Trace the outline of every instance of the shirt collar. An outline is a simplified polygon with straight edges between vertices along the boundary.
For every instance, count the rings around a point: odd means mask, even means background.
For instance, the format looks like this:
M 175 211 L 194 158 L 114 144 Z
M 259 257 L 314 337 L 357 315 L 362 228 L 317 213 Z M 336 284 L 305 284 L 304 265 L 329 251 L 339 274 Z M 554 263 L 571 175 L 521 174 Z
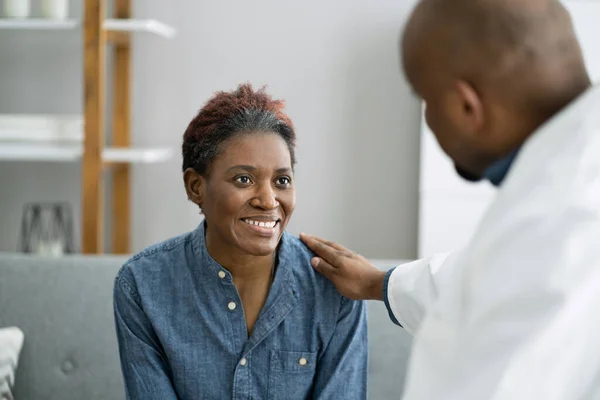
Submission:
M 224 268 L 216 262 L 209 253 L 206 246 L 205 236 L 206 220 L 203 220 L 193 232 L 194 239 L 193 242 L 193 246 L 200 265 L 208 268 L 216 274 Z M 279 271 L 287 269 L 286 265 L 289 264 L 293 245 L 291 236 L 284 229 L 277 251 L 277 262 L 278 274 L 283 275 Z
M 492 183 L 496 187 L 500 186 L 508 173 L 520 149 L 520 147 L 503 158 L 495 162 L 484 171 L 484 177 Z

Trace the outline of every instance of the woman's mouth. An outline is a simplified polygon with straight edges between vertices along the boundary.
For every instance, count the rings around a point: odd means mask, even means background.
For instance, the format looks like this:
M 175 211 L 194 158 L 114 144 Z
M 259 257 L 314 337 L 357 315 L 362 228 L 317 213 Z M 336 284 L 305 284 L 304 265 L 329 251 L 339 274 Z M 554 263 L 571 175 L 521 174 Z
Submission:
M 242 219 L 243 222 L 250 225 L 262 228 L 272 229 L 276 228 L 275 227 L 279 222 L 279 220 L 269 221 L 258 221 L 250 219 Z

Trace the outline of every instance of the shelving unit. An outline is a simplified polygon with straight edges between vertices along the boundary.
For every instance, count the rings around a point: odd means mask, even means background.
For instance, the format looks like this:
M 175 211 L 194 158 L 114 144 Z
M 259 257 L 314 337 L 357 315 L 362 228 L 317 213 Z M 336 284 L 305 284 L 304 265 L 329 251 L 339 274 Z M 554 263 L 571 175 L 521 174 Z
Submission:
M 175 29 L 159 21 L 151 19 L 146 20 L 128 19 L 108 19 L 104 21 L 104 29 L 108 31 L 125 32 L 145 32 L 150 33 L 167 38 L 172 38 L 176 35 Z
M 104 253 L 104 174 L 112 174 L 109 206 L 112 222 L 112 252 L 119 254 L 130 253 L 130 168 L 132 163 L 155 163 L 167 160 L 173 155 L 170 148 L 131 148 L 130 137 L 131 33 L 143 32 L 166 38 L 172 38 L 176 33 L 175 29 L 155 19 L 134 19 L 131 15 L 131 0 L 114 0 L 114 16 L 106 18 L 106 0 L 84 0 L 84 23 L 74 19 L 63 20 L 29 19 L 0 19 L 0 30 L 64 30 L 82 28 L 84 41 L 84 100 L 83 115 L 0 115 L 0 161 L 22 161 L 81 162 L 82 173 L 81 246 L 82 253 L 95 254 Z M 104 134 L 107 121 L 104 117 L 107 103 L 106 84 L 112 84 L 112 120 L 108 121 L 112 134 L 112 142 L 107 145 Z M 107 82 L 105 67 L 107 61 L 106 52 L 113 51 L 112 63 L 113 77 L 112 82 Z
M 0 145 L 0 160 L 5 161 L 75 162 L 81 160 L 84 152 L 83 146 L 70 143 L 29 143 L 7 142 Z M 117 148 L 105 147 L 102 151 L 102 162 L 106 164 L 123 163 L 138 163 L 145 164 L 161 162 L 169 159 L 172 155 L 171 149 L 162 148 Z
M 79 26 L 79 22 L 73 19 L 63 20 L 55 20 L 38 18 L 16 19 L 2 18 L 0 21 L 0 29 L 23 30 L 61 30 L 74 29 Z

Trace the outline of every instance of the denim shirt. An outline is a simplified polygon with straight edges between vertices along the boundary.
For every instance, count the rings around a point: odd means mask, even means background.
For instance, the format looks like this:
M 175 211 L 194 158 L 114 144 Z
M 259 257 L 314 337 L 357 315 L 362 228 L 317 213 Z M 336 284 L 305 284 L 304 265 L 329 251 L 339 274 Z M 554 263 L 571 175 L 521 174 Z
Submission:
M 365 303 L 343 298 L 331 283 L 313 270 L 310 264 L 312 253 L 296 238 L 284 232 L 278 254 L 278 265 L 271 290 L 249 338 L 242 304 L 229 272 L 212 259 L 205 246 L 204 226 L 203 222 L 196 230 L 150 247 L 126 262 L 117 275 L 114 288 L 114 314 L 127 399 L 291 399 L 366 399 L 368 351 Z

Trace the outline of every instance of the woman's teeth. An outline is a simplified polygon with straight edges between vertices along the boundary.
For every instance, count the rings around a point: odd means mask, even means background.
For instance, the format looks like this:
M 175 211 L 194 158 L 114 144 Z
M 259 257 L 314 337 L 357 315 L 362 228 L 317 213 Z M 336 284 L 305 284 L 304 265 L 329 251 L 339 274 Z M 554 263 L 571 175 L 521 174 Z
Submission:
M 270 228 L 274 228 L 277 223 L 277 221 L 262 222 L 250 220 L 248 219 L 243 219 L 243 223 L 244 222 L 248 224 L 257 226 L 261 227 Z

